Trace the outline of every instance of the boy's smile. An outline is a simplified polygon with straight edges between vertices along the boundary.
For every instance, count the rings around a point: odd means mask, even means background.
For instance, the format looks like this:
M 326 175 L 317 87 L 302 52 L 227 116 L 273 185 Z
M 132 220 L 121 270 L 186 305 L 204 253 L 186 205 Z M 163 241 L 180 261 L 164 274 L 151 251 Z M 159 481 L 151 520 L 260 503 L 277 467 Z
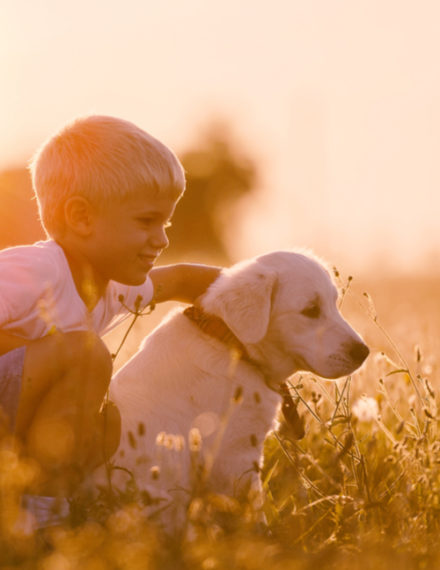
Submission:
M 105 207 L 95 220 L 95 229 L 92 239 L 95 243 L 93 249 L 97 256 L 94 265 L 99 276 L 105 281 L 112 280 L 131 285 L 138 285 L 144 282 L 147 274 L 162 251 L 169 244 L 166 231 L 175 208 L 176 202 L 168 197 L 156 197 L 135 195 Z
M 80 284 L 87 273 L 93 281 L 99 298 L 103 293 L 109 281 L 112 280 L 129 285 L 142 285 L 161 251 L 169 245 L 166 230 L 176 207 L 176 200 L 168 196 L 152 196 L 149 191 L 142 194 L 138 193 L 103 206 L 98 210 L 92 208 L 90 216 L 90 229 L 86 239 L 82 240 L 80 245 L 81 251 L 74 251 L 72 247 L 64 247 L 78 291 L 82 297 Z

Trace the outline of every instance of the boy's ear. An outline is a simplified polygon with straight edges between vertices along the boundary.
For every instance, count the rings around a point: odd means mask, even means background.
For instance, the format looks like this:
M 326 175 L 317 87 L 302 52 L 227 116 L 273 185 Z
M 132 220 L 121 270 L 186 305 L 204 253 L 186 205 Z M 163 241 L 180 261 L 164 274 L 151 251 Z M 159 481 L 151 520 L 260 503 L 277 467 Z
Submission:
M 72 196 L 66 200 L 64 207 L 65 223 L 73 232 L 83 237 L 89 236 L 92 231 L 93 223 L 93 209 L 89 201 L 85 198 L 81 196 Z

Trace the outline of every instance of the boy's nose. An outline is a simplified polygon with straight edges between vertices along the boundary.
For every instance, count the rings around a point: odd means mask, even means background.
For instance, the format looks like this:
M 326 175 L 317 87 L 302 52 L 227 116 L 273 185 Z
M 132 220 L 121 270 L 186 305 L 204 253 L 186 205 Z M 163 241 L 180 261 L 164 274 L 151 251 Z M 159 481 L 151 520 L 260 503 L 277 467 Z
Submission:
M 169 241 L 164 227 L 162 229 L 155 233 L 152 237 L 151 242 L 155 248 L 160 249 L 164 249 L 169 246 Z

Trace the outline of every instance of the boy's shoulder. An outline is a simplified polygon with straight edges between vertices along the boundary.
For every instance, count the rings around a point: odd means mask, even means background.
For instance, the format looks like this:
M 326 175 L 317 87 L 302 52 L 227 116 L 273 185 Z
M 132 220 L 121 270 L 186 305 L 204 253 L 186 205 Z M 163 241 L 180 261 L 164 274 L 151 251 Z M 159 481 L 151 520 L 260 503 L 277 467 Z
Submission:
M 45 282 L 52 281 L 55 279 L 59 279 L 66 270 L 66 262 L 62 250 L 58 244 L 51 240 L 35 242 L 34 244 L 28 245 L 23 245 L 7 248 L 0 251 L 0 280 L 3 289 L 7 283 L 16 283 L 16 286 L 35 287 L 37 281 Z
M 19 259 L 28 260 L 26 259 L 39 261 L 46 259 L 54 259 L 60 256 L 62 251 L 61 247 L 53 240 L 44 240 L 30 244 L 13 246 L 2 249 L 0 249 L 0 262 L 7 260 Z
M 33 244 L 8 248 L 0 251 L 0 326 L 10 321 L 19 319 L 32 310 L 45 295 L 47 290 L 54 290 L 61 281 L 65 269 L 63 265 L 62 252 L 56 243 L 50 240 Z
M 19 245 L 11 246 L 1 249 L 0 250 L 0 257 L 7 256 L 26 256 L 28 255 L 54 253 L 61 249 L 59 245 L 54 241 L 50 239 L 35 242 L 31 244 Z

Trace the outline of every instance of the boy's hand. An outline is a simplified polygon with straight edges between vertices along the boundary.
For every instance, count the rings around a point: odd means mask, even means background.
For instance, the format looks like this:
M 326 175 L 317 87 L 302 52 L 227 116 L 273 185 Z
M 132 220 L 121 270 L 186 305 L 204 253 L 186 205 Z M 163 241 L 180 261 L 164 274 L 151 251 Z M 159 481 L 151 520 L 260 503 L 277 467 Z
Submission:
M 189 303 L 194 303 L 197 298 L 203 294 L 206 290 L 217 278 L 220 274 L 222 267 L 208 266 L 200 264 L 176 264 L 154 268 L 149 273 L 154 286 L 154 298 L 155 302 L 162 302 L 171 300 Z

